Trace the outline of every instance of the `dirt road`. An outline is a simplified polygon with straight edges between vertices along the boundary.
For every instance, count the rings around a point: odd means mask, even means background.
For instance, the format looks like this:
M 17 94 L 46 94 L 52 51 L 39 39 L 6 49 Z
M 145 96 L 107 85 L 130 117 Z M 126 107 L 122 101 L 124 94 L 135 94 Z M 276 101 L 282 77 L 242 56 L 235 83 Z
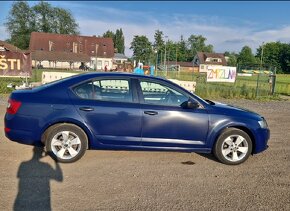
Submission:
M 163 152 L 97 151 L 88 151 L 82 159 L 72 164 L 61 164 L 57 167 L 49 156 L 41 157 L 41 153 L 33 157 L 33 147 L 19 144 L 10 141 L 4 137 L 3 128 L 4 104 L 0 105 L 0 129 L 0 210 L 20 210 L 22 205 L 28 210 L 138 210 L 290 210 L 290 102 L 261 102 L 240 100 L 229 102 L 255 111 L 265 116 L 271 129 L 271 137 L 268 150 L 260 154 L 250 157 L 246 163 L 238 166 L 226 166 L 216 161 L 212 156 L 193 153 Z

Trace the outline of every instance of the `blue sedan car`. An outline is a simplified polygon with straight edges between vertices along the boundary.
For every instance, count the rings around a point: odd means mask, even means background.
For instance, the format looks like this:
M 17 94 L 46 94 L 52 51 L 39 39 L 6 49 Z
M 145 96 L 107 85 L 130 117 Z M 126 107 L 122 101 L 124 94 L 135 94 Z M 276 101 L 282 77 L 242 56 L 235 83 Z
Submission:
M 48 153 L 59 162 L 73 162 L 81 158 L 87 149 L 172 150 L 205 153 L 213 153 L 220 162 L 232 165 L 243 163 L 252 154 L 261 152 L 266 149 L 270 133 L 265 119 L 258 114 L 239 108 L 205 100 L 189 92 L 176 84 L 165 79 L 141 75 L 122 73 L 87 73 L 68 78 L 28 90 L 13 91 L 9 100 L 5 117 L 5 134 L 10 140 L 29 145 L 44 145 Z

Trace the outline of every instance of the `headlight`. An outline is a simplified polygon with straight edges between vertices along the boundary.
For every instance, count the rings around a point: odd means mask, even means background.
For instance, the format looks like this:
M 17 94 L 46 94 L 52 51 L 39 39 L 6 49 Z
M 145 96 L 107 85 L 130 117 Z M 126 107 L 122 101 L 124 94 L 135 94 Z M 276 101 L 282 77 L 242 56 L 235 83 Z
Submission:
M 265 119 L 263 117 L 261 121 L 258 121 L 259 124 L 261 128 L 268 128 L 268 125 Z

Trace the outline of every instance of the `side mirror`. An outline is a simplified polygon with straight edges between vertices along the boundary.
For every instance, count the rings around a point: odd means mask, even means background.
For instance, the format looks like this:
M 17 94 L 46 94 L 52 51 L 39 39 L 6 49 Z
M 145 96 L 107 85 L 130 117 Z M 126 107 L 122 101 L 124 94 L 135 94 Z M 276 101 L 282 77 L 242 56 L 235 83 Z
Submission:
M 181 107 L 187 109 L 195 109 L 199 107 L 199 106 L 198 102 L 194 101 L 190 99 L 186 101 L 181 104 Z

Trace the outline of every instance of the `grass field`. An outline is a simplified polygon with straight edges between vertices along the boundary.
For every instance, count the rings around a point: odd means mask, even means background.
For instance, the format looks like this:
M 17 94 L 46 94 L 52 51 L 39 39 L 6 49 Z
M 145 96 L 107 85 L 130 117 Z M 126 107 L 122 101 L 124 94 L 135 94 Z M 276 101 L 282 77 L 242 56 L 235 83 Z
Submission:
M 265 74 L 259 76 L 258 85 L 257 84 L 257 74 L 250 77 L 244 76 L 237 76 L 236 83 L 207 83 L 205 74 L 196 73 L 180 72 L 167 72 L 167 73 L 159 71 L 157 74 L 158 76 L 182 80 L 195 81 L 197 82 L 196 93 L 203 97 L 211 97 L 234 98 L 244 98 L 251 99 L 256 98 L 256 93 L 258 97 L 268 97 L 271 92 L 271 87 L 269 83 L 269 76 Z M 278 94 L 290 95 L 290 75 L 281 74 L 276 77 L 275 92 L 276 96 Z
M 207 83 L 205 74 L 192 73 L 188 72 L 167 72 L 167 74 L 163 71 L 158 71 L 156 75 L 159 76 L 174 79 L 189 81 L 197 81 L 196 93 L 202 97 L 207 98 L 243 98 L 252 99 L 256 98 L 256 93 L 258 97 L 269 97 L 270 89 L 270 85 L 268 82 L 269 78 L 268 75 L 260 75 L 259 78 L 258 88 L 258 92 L 256 92 L 257 84 L 257 75 L 249 77 L 242 76 L 238 76 L 235 83 Z M 290 95 L 290 75 L 282 74 L 278 74 L 276 78 L 275 94 Z M 0 78 L 0 93 L 5 94 L 9 93 L 13 90 L 7 87 L 8 83 L 12 83 L 16 85 L 20 85 L 25 80 L 22 78 Z M 37 70 L 34 69 L 32 76 L 29 80 L 29 82 L 41 82 L 42 73 L 43 71 L 60 72 L 72 72 L 74 73 L 78 71 L 56 70 L 43 70 L 45 69 Z

